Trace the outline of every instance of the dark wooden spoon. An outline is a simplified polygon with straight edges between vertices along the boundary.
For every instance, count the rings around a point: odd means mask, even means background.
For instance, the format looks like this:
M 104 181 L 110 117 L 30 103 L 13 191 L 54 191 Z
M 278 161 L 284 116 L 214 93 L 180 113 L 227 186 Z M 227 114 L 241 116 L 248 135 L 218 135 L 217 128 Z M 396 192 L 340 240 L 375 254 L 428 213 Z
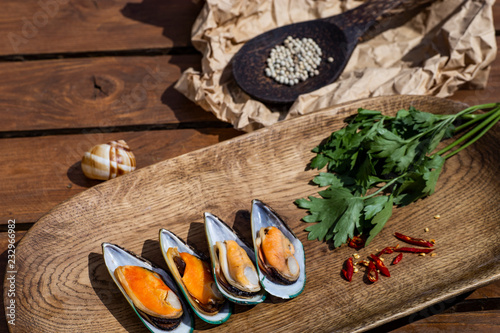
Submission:
M 363 35 L 376 23 L 394 16 L 393 14 L 404 12 L 409 13 L 431 2 L 433 0 L 372 0 L 344 13 L 330 17 L 283 26 L 264 33 L 248 41 L 235 55 L 232 60 L 233 75 L 240 88 L 253 98 L 269 104 L 289 104 L 295 101 L 298 96 L 318 89 L 335 81 L 344 69 L 354 49 Z M 323 55 L 319 70 L 320 74 L 293 86 L 280 84 L 265 75 L 266 60 L 272 48 L 282 43 L 288 35 L 297 38 L 311 38 L 321 47 Z M 334 58 L 333 63 L 326 60 L 330 57 Z

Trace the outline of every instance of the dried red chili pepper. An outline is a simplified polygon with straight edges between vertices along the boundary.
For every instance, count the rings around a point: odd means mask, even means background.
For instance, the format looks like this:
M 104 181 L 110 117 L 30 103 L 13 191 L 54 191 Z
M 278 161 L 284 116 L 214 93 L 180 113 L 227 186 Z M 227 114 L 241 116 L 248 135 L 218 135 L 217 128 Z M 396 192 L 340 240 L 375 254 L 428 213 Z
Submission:
M 376 282 L 378 279 L 378 274 L 375 263 L 372 261 L 371 260 L 368 266 L 366 278 L 372 283 Z
M 415 248 L 405 247 L 401 247 L 399 248 L 395 248 L 394 251 L 399 252 L 419 253 L 429 253 L 433 251 L 435 249 L 425 248 Z
M 347 280 L 350 282 L 351 282 L 354 270 L 353 260 L 351 256 L 350 258 L 347 259 L 345 263 L 345 269 L 342 269 L 342 273 L 346 279 Z
M 357 250 L 358 250 L 364 247 L 366 239 L 366 237 L 360 236 L 355 236 L 349 241 L 348 246 Z
M 393 258 L 392 265 L 394 265 L 398 264 L 401 260 L 403 256 L 403 253 L 399 253 L 394 259 Z
M 419 238 L 415 238 L 404 235 L 396 232 L 394 235 L 395 235 L 395 237 L 401 240 L 410 244 L 426 247 L 433 247 L 433 244 L 430 242 Z
M 370 255 L 370 256 L 375 264 L 377 269 L 381 272 L 381 274 L 385 276 L 390 277 L 390 273 L 388 269 L 384 264 L 381 259 L 373 254 Z
M 391 254 L 395 251 L 393 251 L 394 247 L 387 247 L 385 248 L 379 252 L 377 256 L 380 256 L 384 254 Z

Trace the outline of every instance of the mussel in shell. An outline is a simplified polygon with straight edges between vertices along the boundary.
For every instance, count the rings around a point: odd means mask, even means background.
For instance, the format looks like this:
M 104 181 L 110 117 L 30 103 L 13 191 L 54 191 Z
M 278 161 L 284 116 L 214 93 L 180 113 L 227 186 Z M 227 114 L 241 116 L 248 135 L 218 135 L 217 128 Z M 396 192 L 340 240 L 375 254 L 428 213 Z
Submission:
M 194 321 L 189 307 L 184 299 L 180 297 L 180 291 L 171 277 L 162 269 L 151 262 L 117 245 L 103 242 L 102 246 L 104 261 L 110 275 L 130 305 L 135 311 L 145 326 L 153 333 L 185 333 L 193 331 Z
M 190 306 L 198 317 L 204 321 L 211 324 L 221 324 L 228 320 L 232 313 L 232 306 L 224 297 L 217 288 L 208 260 L 204 255 L 187 244 L 180 238 L 170 231 L 165 229 L 161 229 L 159 235 L 161 250 L 169 270 Z
M 260 200 L 254 199 L 252 203 L 251 219 L 252 233 L 253 238 L 260 283 L 269 294 L 285 299 L 289 299 L 298 296 L 304 289 L 306 280 L 305 269 L 305 256 L 302 244 L 292 231 L 276 212 Z
M 212 262 L 214 275 L 219 289 L 223 295 L 231 301 L 239 304 L 254 305 L 265 301 L 265 292 L 260 285 L 258 273 L 255 266 L 255 256 L 254 252 L 239 236 L 235 231 L 219 218 L 211 213 L 204 212 L 205 228 L 210 255 Z
M 168 249 L 167 254 L 167 260 L 175 266 L 173 274 L 181 280 L 192 301 L 196 306 L 198 310 L 206 315 L 216 314 L 224 303 L 225 300 L 218 290 L 208 264 L 192 254 L 185 252 L 179 252 L 177 248 L 173 247 Z

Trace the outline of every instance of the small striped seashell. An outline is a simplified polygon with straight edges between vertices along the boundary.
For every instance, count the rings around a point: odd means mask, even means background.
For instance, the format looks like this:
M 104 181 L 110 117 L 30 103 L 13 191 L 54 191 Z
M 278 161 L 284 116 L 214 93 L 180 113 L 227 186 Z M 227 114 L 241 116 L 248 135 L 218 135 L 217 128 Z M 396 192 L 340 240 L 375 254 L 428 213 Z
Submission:
M 112 141 L 105 144 L 100 144 L 95 146 L 85 153 L 81 162 L 82 169 L 85 176 L 92 179 L 105 180 L 115 178 L 120 175 L 134 171 L 136 167 L 136 160 L 134 155 L 127 144 L 124 140 L 119 140 L 117 141 Z

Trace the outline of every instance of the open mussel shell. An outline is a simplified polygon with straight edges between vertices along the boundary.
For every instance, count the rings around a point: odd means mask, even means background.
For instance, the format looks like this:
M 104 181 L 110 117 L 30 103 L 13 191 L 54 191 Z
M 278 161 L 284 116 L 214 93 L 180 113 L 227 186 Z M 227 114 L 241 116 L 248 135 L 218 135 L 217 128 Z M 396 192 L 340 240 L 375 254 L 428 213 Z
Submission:
M 288 299 L 298 296 L 304 289 L 306 280 L 305 267 L 305 256 L 303 246 L 301 242 L 278 215 L 276 212 L 259 200 L 256 199 L 252 201 L 251 220 L 252 236 L 254 244 L 255 258 L 258 263 L 257 267 L 261 284 L 268 293 L 279 298 Z M 294 252 L 293 256 L 296 260 L 296 265 L 298 265 L 298 273 L 294 280 L 283 283 L 280 279 L 270 275 L 259 263 L 259 238 L 262 228 L 267 228 L 269 227 L 275 227 L 280 230 L 282 234 L 286 237 L 293 246 Z
M 109 243 L 103 243 L 102 246 L 104 261 L 110 275 L 126 299 L 144 324 L 151 332 L 158 333 L 171 332 L 180 333 L 193 331 L 194 321 L 189 307 L 186 302 L 182 299 L 181 294 L 177 287 L 175 282 L 171 278 L 164 270 L 156 266 L 147 260 L 117 245 Z M 115 275 L 115 270 L 119 267 L 129 265 L 142 267 L 159 275 L 163 281 L 178 297 L 182 305 L 183 313 L 180 318 L 180 322 L 178 326 L 172 329 L 163 329 L 155 325 L 151 317 L 140 311 L 135 305 L 132 299 L 127 293 Z
M 179 253 L 188 253 L 202 260 L 207 262 L 208 258 L 206 258 L 178 237 L 173 233 L 165 229 L 161 229 L 159 235 L 161 250 L 168 267 L 177 284 L 194 312 L 199 318 L 208 323 L 213 324 L 221 324 L 228 320 L 232 313 L 232 308 L 231 303 L 224 298 L 224 302 L 216 313 L 206 314 L 199 306 L 190 294 L 182 281 L 178 270 L 176 264 L 169 259 L 168 252 L 169 248 L 177 248 Z
M 217 286 L 223 295 L 231 301 L 239 304 L 252 305 L 264 302 L 266 293 L 264 289 L 260 286 L 255 263 L 255 255 L 253 250 L 243 242 L 237 234 L 225 223 L 213 214 L 204 213 L 205 229 L 207 238 L 214 276 Z M 249 259 L 251 266 L 247 267 L 248 271 L 245 275 L 246 281 L 236 281 L 232 286 L 225 277 L 223 270 L 229 271 L 221 266 L 222 255 L 217 246 L 225 246 L 226 241 L 235 241 L 246 253 Z M 244 286 L 233 286 L 240 283 Z

